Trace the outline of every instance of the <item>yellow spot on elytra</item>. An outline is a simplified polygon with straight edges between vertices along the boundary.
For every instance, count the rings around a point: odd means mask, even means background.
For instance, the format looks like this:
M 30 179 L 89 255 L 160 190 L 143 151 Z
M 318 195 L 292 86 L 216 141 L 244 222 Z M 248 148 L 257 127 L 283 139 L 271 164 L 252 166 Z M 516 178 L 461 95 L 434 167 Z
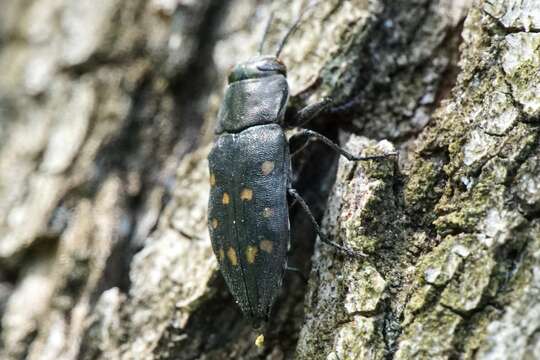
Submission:
M 212 187 L 215 186 L 216 182 L 215 176 L 214 174 L 210 174 L 210 184 Z
M 222 199 L 222 203 L 225 205 L 228 205 L 230 202 L 230 197 L 228 193 L 224 191 Z
M 272 253 L 273 248 L 273 244 L 271 241 L 267 240 L 262 240 L 259 245 L 260 249 L 265 252 L 269 254 Z
M 271 173 L 274 168 L 274 162 L 270 161 L 264 161 L 261 166 L 261 170 L 263 174 L 263 175 L 267 175 Z
M 256 247 L 252 246 L 248 246 L 246 250 L 246 257 L 247 261 L 249 264 L 253 264 L 255 261 L 256 256 L 258 251 Z
M 214 218 L 214 219 L 211 220 L 211 225 L 212 229 L 216 229 L 217 228 L 219 224 L 218 220 Z
M 273 214 L 273 209 L 271 208 L 264 208 L 263 212 L 263 216 L 266 218 L 270 218 Z
M 219 259 L 221 263 L 224 259 L 224 255 L 225 256 L 223 248 L 220 248 L 219 251 Z
M 252 190 L 248 188 L 244 188 L 241 192 L 240 197 L 242 200 L 247 201 L 251 201 L 253 197 L 253 192 Z
M 258 336 L 255 341 L 255 344 L 258 348 L 262 348 L 264 345 L 264 334 L 263 336 L 262 334 Z
M 235 248 L 230 247 L 227 251 L 227 256 L 231 264 L 234 266 L 238 265 L 238 261 L 236 253 L 234 249 Z

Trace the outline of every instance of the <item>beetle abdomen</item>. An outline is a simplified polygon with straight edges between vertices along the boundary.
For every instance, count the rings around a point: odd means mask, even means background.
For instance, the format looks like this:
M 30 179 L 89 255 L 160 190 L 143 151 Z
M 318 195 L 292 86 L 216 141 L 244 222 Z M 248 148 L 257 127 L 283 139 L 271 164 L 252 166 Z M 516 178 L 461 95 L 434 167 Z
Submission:
M 281 75 L 274 75 L 269 77 L 243 80 L 229 84 L 221 107 L 218 116 L 218 120 L 216 130 L 216 134 L 220 134 L 224 132 L 236 133 L 245 129 L 251 126 L 282 122 L 288 98 L 288 86 L 285 76 Z
M 231 292 L 245 314 L 254 322 L 266 321 L 270 312 L 270 308 L 279 292 L 283 274 L 289 237 L 288 208 L 286 195 L 289 166 L 289 153 L 286 138 L 280 126 L 276 124 L 270 124 L 250 127 L 237 134 L 222 134 L 217 138 L 209 157 L 211 188 L 208 217 L 212 245 L 222 272 Z

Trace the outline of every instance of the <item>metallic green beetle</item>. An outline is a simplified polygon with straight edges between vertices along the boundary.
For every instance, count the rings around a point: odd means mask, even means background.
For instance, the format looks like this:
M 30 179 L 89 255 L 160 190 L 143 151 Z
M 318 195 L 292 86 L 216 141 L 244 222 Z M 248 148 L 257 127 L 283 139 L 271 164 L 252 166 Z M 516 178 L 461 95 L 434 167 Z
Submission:
M 283 38 L 275 56 L 258 56 L 235 66 L 228 78 L 228 86 L 218 115 L 215 142 L 208 158 L 211 184 L 208 215 L 208 223 L 213 250 L 218 260 L 222 274 L 234 298 L 245 315 L 256 328 L 268 321 L 272 305 L 278 296 L 287 262 L 287 251 L 289 240 L 289 220 L 287 194 L 296 200 L 307 213 L 322 241 L 333 246 L 350 255 L 359 255 L 359 253 L 328 240 L 321 232 L 306 203 L 291 186 L 291 171 L 289 147 L 284 131 L 285 126 L 291 124 L 304 124 L 330 105 L 330 101 L 326 99 L 306 107 L 286 120 L 285 116 L 289 94 L 285 66 L 278 58 L 287 39 L 297 26 L 301 18 L 299 18 Z M 352 155 L 322 135 L 307 129 L 301 129 L 293 137 L 313 137 L 323 142 L 349 159 L 354 161 L 381 158 L 389 155 L 362 157 Z

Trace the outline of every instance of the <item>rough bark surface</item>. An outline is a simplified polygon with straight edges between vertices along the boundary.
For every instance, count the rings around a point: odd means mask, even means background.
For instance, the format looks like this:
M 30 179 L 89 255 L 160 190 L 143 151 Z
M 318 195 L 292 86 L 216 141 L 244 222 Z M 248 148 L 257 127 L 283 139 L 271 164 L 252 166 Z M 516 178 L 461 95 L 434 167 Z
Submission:
M 356 153 L 371 154 L 400 150 L 400 159 L 354 163 L 338 158 L 316 143 L 294 160 L 295 186 L 306 198 L 331 239 L 367 253 L 365 260 L 351 259 L 317 242 L 305 216 L 292 209 L 292 263 L 310 274 L 308 284 L 289 274 L 265 332 L 266 342 L 262 350 L 253 346 L 257 334 L 243 318 L 228 293 L 211 250 L 206 225 L 208 178 L 206 158 L 227 71 L 232 65 L 255 54 L 265 21 L 272 10 L 275 16 L 265 48 L 269 53 L 308 1 L 190 0 L 0 0 L 0 359 L 448 359 L 535 359 L 540 353 L 540 2 L 520 0 L 336 0 L 319 2 L 292 37 L 281 58 L 288 65 L 293 107 L 299 107 L 323 96 L 333 96 L 337 106 L 311 125 Z

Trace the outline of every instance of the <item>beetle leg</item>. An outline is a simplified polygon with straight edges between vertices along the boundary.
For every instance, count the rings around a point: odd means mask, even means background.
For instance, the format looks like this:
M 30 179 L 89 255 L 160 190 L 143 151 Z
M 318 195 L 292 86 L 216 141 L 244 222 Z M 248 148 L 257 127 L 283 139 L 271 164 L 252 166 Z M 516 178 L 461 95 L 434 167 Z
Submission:
M 321 100 L 315 103 L 306 106 L 297 112 L 293 116 L 292 122 L 291 122 L 294 126 L 301 127 L 318 116 L 320 113 L 329 108 L 333 101 L 331 98 L 326 97 Z
M 359 251 L 356 251 L 349 248 L 336 243 L 326 238 L 326 237 L 322 232 L 317 222 L 311 212 L 307 204 L 294 188 L 289 188 L 288 193 L 297 200 L 308 217 L 322 242 L 334 247 L 349 256 L 356 257 L 364 257 L 368 256 Z
M 289 140 L 300 137 L 309 137 L 314 138 L 322 142 L 351 161 L 358 161 L 378 159 L 383 159 L 392 156 L 397 156 L 398 152 L 394 152 L 381 155 L 375 155 L 359 157 L 352 154 L 340 147 L 329 139 L 323 135 L 312 130 L 308 129 L 300 129 L 300 131 L 292 136 Z
M 294 272 L 294 273 L 298 274 L 298 276 L 302 279 L 304 283 L 307 283 L 308 281 L 307 277 L 303 274 L 301 270 L 295 267 L 292 267 L 288 265 L 286 265 L 285 268 L 286 271 Z
M 302 146 L 290 154 L 291 159 L 295 158 L 295 157 L 307 148 L 311 143 L 311 138 L 307 138 L 309 139 L 303 143 Z
M 289 204 L 288 208 L 289 206 L 289 210 L 293 208 L 296 204 L 297 203 L 297 199 L 293 199 L 293 201 Z

